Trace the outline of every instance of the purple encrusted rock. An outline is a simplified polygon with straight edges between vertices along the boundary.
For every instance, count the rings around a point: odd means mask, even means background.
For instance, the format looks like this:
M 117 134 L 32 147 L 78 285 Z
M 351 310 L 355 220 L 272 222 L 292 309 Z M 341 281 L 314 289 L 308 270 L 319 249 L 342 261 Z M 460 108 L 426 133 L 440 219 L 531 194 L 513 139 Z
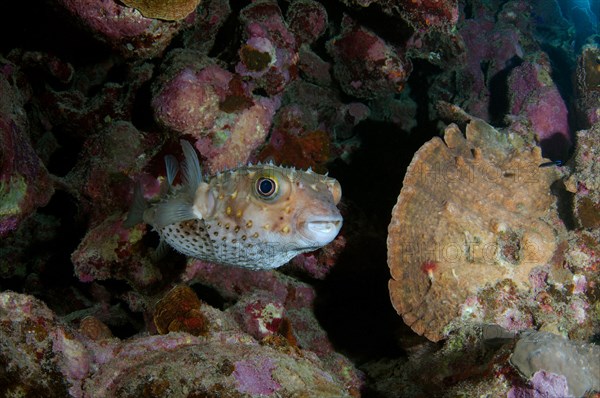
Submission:
M 187 21 L 168 21 L 146 18 L 138 10 L 125 6 L 114 0 L 58 0 L 57 3 L 84 28 L 92 33 L 96 39 L 106 44 L 115 51 L 126 57 L 133 58 L 151 58 L 161 55 L 174 37 L 182 28 L 188 25 Z
M 286 19 L 290 29 L 295 35 L 298 44 L 311 44 L 317 40 L 327 29 L 328 21 L 327 13 L 323 5 L 313 0 L 298 0 L 291 3 L 286 14 Z
M 568 111 L 564 101 L 552 79 L 550 63 L 545 54 L 541 53 L 512 70 L 508 82 L 508 87 L 510 95 L 510 115 L 521 124 L 525 123 L 537 137 L 545 157 L 556 159 L 564 159 L 568 156 L 568 152 L 571 145 L 571 137 L 568 122 Z
M 401 92 L 412 70 L 412 63 L 405 57 L 402 49 L 395 48 L 373 32 L 358 24 L 349 17 L 345 16 L 342 23 L 342 32 L 327 43 L 328 50 L 334 60 L 334 74 L 345 93 L 356 97 L 371 99 Z
M 238 52 L 240 59 L 235 68 L 236 72 L 242 76 L 248 78 L 258 87 L 263 88 L 270 96 L 281 92 L 290 82 L 296 79 L 297 75 L 296 65 L 298 60 L 297 45 L 294 35 L 288 28 L 284 20 L 281 10 L 276 2 L 272 0 L 259 0 L 245 7 L 240 13 L 240 19 L 244 27 L 245 40 Z
M 8 63 L 4 64 L 0 63 L 0 237 L 5 236 L 10 232 L 16 229 L 22 221 L 38 208 L 47 204 L 54 192 L 53 184 L 45 167 L 33 148 L 29 136 L 29 124 L 24 107 L 27 100 L 26 94 L 22 93 L 22 88 L 17 85 L 19 70 L 13 65 Z

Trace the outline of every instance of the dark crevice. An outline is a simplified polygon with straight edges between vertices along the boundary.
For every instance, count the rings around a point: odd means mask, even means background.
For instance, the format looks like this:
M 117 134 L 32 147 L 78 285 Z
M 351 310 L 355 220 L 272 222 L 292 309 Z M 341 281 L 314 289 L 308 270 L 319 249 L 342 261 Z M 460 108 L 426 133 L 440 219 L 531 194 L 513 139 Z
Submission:
M 510 113 L 509 104 L 509 97 L 508 80 L 512 70 L 523 63 L 522 59 L 514 55 L 507 63 L 506 67 L 489 79 L 488 88 L 490 93 L 490 97 L 488 110 L 490 117 L 490 124 L 501 127 L 506 126 L 505 116 Z

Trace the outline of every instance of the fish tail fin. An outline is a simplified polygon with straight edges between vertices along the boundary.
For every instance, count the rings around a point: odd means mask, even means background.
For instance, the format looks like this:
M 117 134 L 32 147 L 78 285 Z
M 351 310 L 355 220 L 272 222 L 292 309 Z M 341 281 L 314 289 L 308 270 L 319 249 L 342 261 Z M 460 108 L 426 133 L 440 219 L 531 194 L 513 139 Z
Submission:
M 140 182 L 135 184 L 134 190 L 134 194 L 132 204 L 129 211 L 126 219 L 122 225 L 127 228 L 131 228 L 136 225 L 142 223 L 145 210 L 149 207 L 143 196 L 142 188 Z

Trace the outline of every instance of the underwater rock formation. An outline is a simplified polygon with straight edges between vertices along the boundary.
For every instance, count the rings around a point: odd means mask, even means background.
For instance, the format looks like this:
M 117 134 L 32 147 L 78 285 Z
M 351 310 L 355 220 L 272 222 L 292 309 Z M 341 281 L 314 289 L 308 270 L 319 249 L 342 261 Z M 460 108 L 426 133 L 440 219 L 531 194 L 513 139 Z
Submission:
M 247 162 L 253 150 L 263 143 L 269 131 L 273 116 L 280 104 L 280 97 L 260 97 L 252 94 L 248 83 L 244 82 L 239 75 L 230 72 L 202 57 L 189 62 L 187 60 L 197 54 L 180 53 L 173 57 L 161 81 L 155 85 L 155 95 L 152 101 L 155 118 L 160 124 L 180 134 L 190 135 L 197 139 L 196 147 L 205 159 L 203 166 L 208 173 L 214 173 L 235 167 Z
M 588 391 L 600 391 L 600 346 L 571 341 L 551 333 L 530 331 L 521 333 L 510 360 L 511 364 L 516 367 L 525 378 L 532 378 L 532 384 L 536 384 L 536 376 L 540 370 L 565 377 L 568 384 L 569 393 L 576 397 L 581 397 Z
M 63 7 L 66 12 L 85 29 L 92 33 L 94 37 L 125 57 L 151 58 L 162 54 L 175 35 L 185 26 L 185 22 L 174 22 L 157 20 L 143 16 L 140 12 L 135 9 L 122 5 L 118 2 L 111 0 L 107 1 L 97 0 L 57 0 L 56 3 Z
M 240 20 L 244 29 L 245 40 L 238 52 L 239 60 L 235 67 L 236 73 L 248 79 L 257 87 L 262 88 L 271 96 L 281 92 L 287 84 L 296 79 L 297 75 L 296 65 L 298 60 L 297 44 L 294 36 L 285 21 L 280 8 L 276 1 L 270 0 L 260 0 L 250 4 L 240 11 Z M 310 29 L 311 23 L 306 27 Z
M 286 20 L 289 28 L 294 34 L 298 45 L 314 43 L 317 39 L 323 35 L 328 25 L 328 17 L 327 12 L 324 6 L 316 1 L 310 0 L 298 0 L 291 3 L 286 14 Z
M 402 51 L 390 45 L 374 33 L 361 26 L 346 15 L 342 22 L 342 33 L 328 42 L 328 49 L 334 60 L 334 74 L 346 94 L 362 98 L 375 98 L 401 92 L 412 70 L 411 61 L 406 59 Z
M 282 394 L 286 396 L 305 393 L 311 396 L 350 397 L 344 385 L 322 367 L 322 362 L 315 354 L 270 343 L 260 344 L 249 336 L 231 327 L 231 323 L 220 320 L 221 330 L 214 329 L 207 337 L 196 337 L 188 333 L 172 332 L 166 335 L 142 336 L 123 341 L 106 335 L 98 340 L 93 340 L 67 326 L 40 301 L 29 296 L 10 292 L 0 293 L 0 361 L 3 365 L 0 373 L 3 392 L 32 396 L 65 397 L 163 396 L 184 397 L 190 394 L 250 397 L 259 394 Z
M 579 227 L 590 231 L 594 231 L 600 228 L 600 148 L 598 148 L 598 143 L 600 139 L 600 121 L 597 121 L 590 129 L 578 131 L 576 135 L 578 145 L 574 155 L 574 164 L 573 173 L 566 179 L 565 184 L 568 190 L 574 194 L 573 209 L 574 214 Z
M 148 288 L 154 285 L 162 279 L 161 273 L 149 254 L 143 247 L 141 240 L 147 227 L 141 225 L 130 229 L 123 227 L 123 217 L 118 214 L 107 218 L 104 222 L 90 229 L 71 257 L 75 274 L 80 281 L 85 282 L 110 279 L 125 280 L 138 289 Z
M 15 83 L 20 80 L 18 67 L 0 58 L 0 227 L 0 237 L 5 237 L 8 233 L 17 229 L 22 221 L 38 208 L 47 204 L 54 192 L 54 187 L 46 168 L 34 149 L 30 140 L 28 121 L 24 107 L 28 99 L 23 95 L 28 91 L 28 87 L 20 87 Z
M 454 0 L 443 0 L 439 1 L 423 0 L 418 0 L 407 2 L 398 2 L 387 0 L 340 0 L 344 3 L 357 7 L 364 8 L 374 4 L 381 8 L 386 14 L 401 16 L 405 21 L 418 30 L 433 31 L 437 30 L 448 31 L 457 23 L 459 11 L 458 8 L 458 2 Z
M 571 142 L 570 129 L 568 123 L 568 111 L 559 91 L 550 76 L 552 72 L 549 59 L 544 53 L 538 53 L 529 56 L 526 61 L 512 70 L 508 80 L 510 112 L 511 129 L 530 131 L 534 134 L 542 150 L 544 157 L 562 160 L 568 158 Z
M 417 151 L 407 171 L 388 231 L 388 262 L 392 278 L 389 282 L 391 300 L 396 310 L 413 330 L 433 341 L 443 339 L 446 328 L 453 319 L 462 318 L 465 322 L 482 320 L 482 313 L 488 312 L 487 316 L 510 319 L 499 323 L 512 331 L 531 327 L 531 320 L 516 303 L 507 302 L 498 308 L 483 308 L 477 294 L 487 286 L 496 286 L 500 295 L 504 291 L 527 291 L 531 288 L 529 278 L 534 268 L 548 264 L 557 248 L 557 236 L 564 228 L 559 222 L 550 186 L 559 177 L 554 170 L 538 166 L 544 162 L 538 147 L 527 147 L 521 138 L 513 135 L 505 136 L 479 119 L 473 119 L 467 124 L 466 139 L 455 124 L 445 130 L 444 141 L 435 137 Z
M 583 120 L 583 124 L 587 124 L 591 125 L 598 122 L 600 118 L 600 45 L 592 45 L 590 44 L 583 47 L 577 61 L 576 78 L 576 92 L 577 110 Z

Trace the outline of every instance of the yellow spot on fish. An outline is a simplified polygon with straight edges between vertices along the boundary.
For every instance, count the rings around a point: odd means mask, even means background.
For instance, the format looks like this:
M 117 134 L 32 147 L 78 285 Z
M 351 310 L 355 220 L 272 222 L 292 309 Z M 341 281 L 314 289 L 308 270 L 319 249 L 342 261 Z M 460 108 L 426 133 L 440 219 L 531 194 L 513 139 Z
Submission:
M 284 211 L 286 214 L 290 214 L 292 209 L 291 210 L 291 206 L 286 206 L 284 210 Z
M 313 184 L 311 184 L 310 187 L 312 189 L 315 191 L 318 191 L 317 184 L 315 183 Z
M 258 238 L 259 236 L 258 232 L 256 232 L 251 236 L 254 238 Z
M 230 228 L 230 224 L 228 223 L 226 224 L 225 225 L 225 229 L 229 230 Z
M 231 199 L 235 200 L 238 194 L 238 193 L 239 192 L 235 191 L 230 195 Z
M 239 232 L 240 228 L 239 226 L 236 226 L 234 230 L 236 233 Z
M 229 206 L 227 206 L 226 209 L 226 213 L 227 215 L 231 215 L 232 211 L 232 208 Z
M 266 224 L 262 226 L 263 229 L 268 230 L 271 228 L 270 224 Z
M 254 225 L 253 224 L 252 220 L 248 220 L 246 224 L 246 228 L 250 228 Z
M 241 218 L 243 214 L 243 211 L 240 209 L 239 208 L 236 212 L 236 216 L 237 218 Z
M 290 227 L 287 225 L 283 227 L 281 231 L 284 233 L 286 233 L 286 234 L 290 232 Z

